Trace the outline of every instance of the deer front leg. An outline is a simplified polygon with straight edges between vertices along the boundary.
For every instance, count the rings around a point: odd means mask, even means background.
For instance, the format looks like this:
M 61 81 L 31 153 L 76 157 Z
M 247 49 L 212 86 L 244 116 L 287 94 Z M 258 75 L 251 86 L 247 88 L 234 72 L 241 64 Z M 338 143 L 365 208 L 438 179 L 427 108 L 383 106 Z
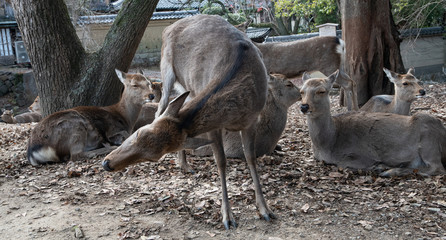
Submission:
M 241 136 L 245 157 L 247 161 L 253 181 L 254 187 L 255 187 L 256 203 L 260 213 L 265 220 L 269 222 L 271 218 L 276 218 L 272 211 L 268 207 L 262 193 L 261 186 L 256 168 L 255 140 L 255 124 L 249 128 L 241 131 Z
M 178 165 L 181 169 L 183 173 L 189 173 L 194 174 L 195 172 L 190 166 L 187 162 L 186 156 L 186 152 L 185 150 L 181 150 L 179 151 L 178 152 L 178 156 L 177 163 Z
M 230 229 L 231 224 L 234 228 L 238 226 L 237 225 L 234 219 L 232 214 L 231 209 L 228 198 L 227 188 L 226 181 L 226 167 L 227 163 L 224 151 L 223 143 L 222 138 L 222 130 L 217 130 L 208 133 L 208 137 L 214 142 L 211 145 L 212 149 L 219 173 L 222 191 L 222 205 L 221 207 L 222 221 L 226 229 Z

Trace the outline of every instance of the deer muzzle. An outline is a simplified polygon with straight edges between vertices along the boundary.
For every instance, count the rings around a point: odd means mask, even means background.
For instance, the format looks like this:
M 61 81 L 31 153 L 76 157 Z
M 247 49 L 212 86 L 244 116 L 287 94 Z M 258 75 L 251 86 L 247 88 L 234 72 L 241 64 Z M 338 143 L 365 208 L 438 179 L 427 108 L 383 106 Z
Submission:
M 109 160 L 104 160 L 102 163 L 102 165 L 104 169 L 105 170 L 110 172 L 115 170 L 109 166 L 110 162 Z
M 309 108 L 310 108 L 308 104 L 301 104 L 300 108 L 301 112 L 305 114 L 306 113 L 308 112 Z

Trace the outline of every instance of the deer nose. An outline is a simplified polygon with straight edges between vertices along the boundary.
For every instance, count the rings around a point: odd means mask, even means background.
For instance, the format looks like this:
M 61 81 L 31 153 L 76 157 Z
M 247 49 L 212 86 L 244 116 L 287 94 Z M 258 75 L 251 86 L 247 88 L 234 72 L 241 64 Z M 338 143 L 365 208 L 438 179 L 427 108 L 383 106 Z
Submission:
M 108 160 L 104 160 L 102 163 L 102 165 L 104 169 L 104 170 L 109 171 L 113 171 L 114 169 L 109 166 L 110 161 Z
M 427 93 L 424 91 L 426 90 L 422 89 L 420 90 L 419 91 L 420 95 L 423 96 Z
M 300 108 L 302 113 L 306 113 L 309 109 L 309 105 L 307 104 L 301 104 Z

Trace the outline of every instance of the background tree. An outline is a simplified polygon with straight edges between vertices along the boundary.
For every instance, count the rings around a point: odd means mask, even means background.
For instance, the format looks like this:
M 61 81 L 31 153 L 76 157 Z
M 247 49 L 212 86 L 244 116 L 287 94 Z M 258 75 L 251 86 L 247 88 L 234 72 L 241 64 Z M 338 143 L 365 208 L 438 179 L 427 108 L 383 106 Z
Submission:
M 44 115 L 57 111 L 81 105 L 109 105 L 118 101 L 122 86 L 115 73 L 114 68 L 127 72 L 145 30 L 159 0 L 126 0 L 123 6 L 110 29 L 100 50 L 93 52 L 87 52 L 83 47 L 77 35 L 69 15 L 67 7 L 63 0 L 16 0 L 11 2 L 15 12 L 15 16 L 20 30 L 32 65 Z
M 289 34 L 293 34 L 301 32 L 311 32 L 317 30 L 315 26 L 329 22 L 338 24 L 339 20 L 336 1 L 334 0 L 274 0 L 273 11 L 275 13 L 276 23 L 279 29 L 279 34 L 284 35 Z M 291 21 L 295 21 L 295 25 L 291 25 Z
M 418 28 L 437 26 L 446 26 L 446 0 L 390 0 L 393 7 L 393 14 L 395 22 L 399 29 Z
M 384 77 L 383 66 L 396 72 L 405 72 L 400 52 L 400 43 L 399 34 L 394 23 L 389 0 L 368 0 L 356 1 L 340 0 L 340 5 L 342 20 L 343 38 L 346 44 L 346 50 L 345 71 L 357 82 L 358 94 L 358 101 L 359 105 L 364 104 L 371 96 L 381 94 L 390 94 L 394 91 L 391 83 Z

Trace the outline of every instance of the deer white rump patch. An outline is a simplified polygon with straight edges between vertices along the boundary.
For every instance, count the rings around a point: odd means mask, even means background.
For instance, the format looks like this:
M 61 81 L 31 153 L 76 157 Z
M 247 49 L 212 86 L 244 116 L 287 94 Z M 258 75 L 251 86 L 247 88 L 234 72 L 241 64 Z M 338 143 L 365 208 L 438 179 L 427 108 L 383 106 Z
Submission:
M 58 156 L 56 154 L 55 150 L 51 147 L 42 147 L 41 149 L 32 152 L 29 157 L 29 161 L 33 166 L 37 166 L 44 163 L 51 162 L 58 162 L 59 160 Z

